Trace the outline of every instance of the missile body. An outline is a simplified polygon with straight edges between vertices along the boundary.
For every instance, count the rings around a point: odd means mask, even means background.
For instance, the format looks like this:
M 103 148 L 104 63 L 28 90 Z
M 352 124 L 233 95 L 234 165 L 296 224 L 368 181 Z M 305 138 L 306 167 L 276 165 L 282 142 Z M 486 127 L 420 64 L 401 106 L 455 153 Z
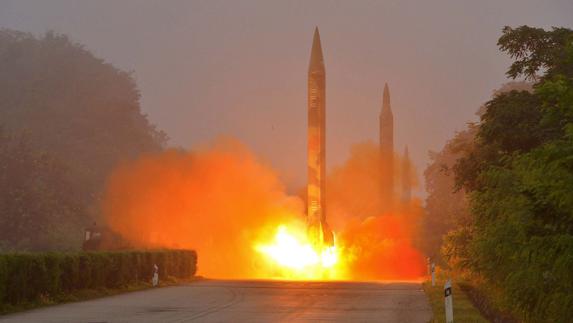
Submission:
M 318 246 L 329 246 L 333 245 L 333 235 L 326 221 L 326 198 L 325 200 L 326 168 L 325 123 L 326 119 L 325 98 L 325 69 L 319 33 L 318 28 L 316 28 L 314 34 L 308 73 L 308 165 L 307 208 L 307 216 L 308 234 L 312 242 Z
M 393 205 L 394 189 L 394 140 L 393 136 L 394 132 L 393 121 L 393 115 L 390 103 L 390 94 L 388 84 L 385 84 L 383 92 L 383 100 L 382 109 L 380 115 L 380 153 L 381 163 L 380 167 L 381 177 L 381 210 L 384 212 L 390 211 Z

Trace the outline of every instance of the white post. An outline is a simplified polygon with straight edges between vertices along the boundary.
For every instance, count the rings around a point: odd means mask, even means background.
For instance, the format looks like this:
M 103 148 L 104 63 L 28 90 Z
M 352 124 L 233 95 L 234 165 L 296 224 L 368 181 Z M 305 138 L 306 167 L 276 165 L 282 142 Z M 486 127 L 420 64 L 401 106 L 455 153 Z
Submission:
M 430 266 L 431 262 L 430 261 L 430 257 L 427 257 L 427 275 L 430 276 L 431 274 L 431 270 Z
M 158 285 L 159 280 L 158 273 L 158 268 L 157 264 L 154 264 L 154 273 L 152 279 L 152 284 L 154 287 Z
M 435 286 L 435 265 L 433 262 L 431 265 L 431 283 L 432 287 Z
M 453 301 L 452 290 L 451 281 L 452 280 L 448 279 L 444 286 L 445 304 L 445 311 L 446 323 L 452 323 L 454 322 L 453 317 Z

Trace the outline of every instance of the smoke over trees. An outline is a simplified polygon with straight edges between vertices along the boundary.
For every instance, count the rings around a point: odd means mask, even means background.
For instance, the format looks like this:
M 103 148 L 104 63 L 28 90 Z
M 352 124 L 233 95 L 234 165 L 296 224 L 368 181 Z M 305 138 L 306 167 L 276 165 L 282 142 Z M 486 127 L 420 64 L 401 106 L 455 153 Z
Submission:
M 457 190 L 455 184 L 455 177 L 453 168 L 459 158 L 471 149 L 476 130 L 471 124 L 467 129 L 458 133 L 438 152 L 430 152 L 430 163 L 424 172 L 427 194 L 425 209 L 425 215 L 422 219 L 419 246 L 424 253 L 434 259 L 438 258 L 440 249 L 443 242 L 443 237 L 449 232 L 467 223 L 469 214 L 468 200 L 463 190 Z
M 107 175 L 119 161 L 134 158 L 144 152 L 161 150 L 166 142 L 166 135 L 154 127 L 141 112 L 139 102 L 140 94 L 131 75 L 94 56 L 81 45 L 70 41 L 66 36 L 50 32 L 40 37 L 16 31 L 2 29 L 0 35 L 0 124 L 3 128 L 0 189 L 8 195 L 2 194 L 3 204 L 0 210 L 0 248 L 42 249 L 79 247 L 83 226 L 97 219 L 100 197 Z M 66 235 L 67 244 L 58 240 Z M 8 194 L 17 194 L 21 199 Z
M 421 232 L 419 247 L 427 255 L 436 260 L 440 260 L 440 251 L 446 234 L 454 235 L 454 233 L 467 227 L 471 222 L 469 199 L 466 190 L 460 182 L 461 168 L 465 168 L 464 172 L 476 174 L 475 168 L 480 167 L 480 163 L 467 160 L 468 156 L 475 156 L 476 136 L 479 126 L 474 123 L 469 123 L 465 129 L 455 134 L 453 138 L 449 140 L 439 152 L 429 151 L 430 163 L 424 171 L 426 190 L 428 194 L 426 200 L 425 215 L 422 219 Z M 504 84 L 493 92 L 493 98 L 512 91 L 516 91 L 525 95 L 533 90 L 532 83 L 523 81 L 512 81 Z M 481 117 L 487 112 L 488 103 L 480 107 L 476 114 Z M 506 120 L 507 123 L 515 120 Z M 473 185 L 467 182 L 466 186 Z

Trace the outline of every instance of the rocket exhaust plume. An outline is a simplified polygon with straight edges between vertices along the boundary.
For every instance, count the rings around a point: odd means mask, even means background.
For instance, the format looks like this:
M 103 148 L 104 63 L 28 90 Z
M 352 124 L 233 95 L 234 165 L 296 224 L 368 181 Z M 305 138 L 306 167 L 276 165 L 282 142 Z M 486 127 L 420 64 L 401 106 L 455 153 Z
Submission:
M 403 165 L 393 151 L 393 127 L 387 86 L 384 95 L 384 109 L 380 120 L 381 132 L 381 146 L 368 143 L 353 147 L 350 159 L 331 173 L 327 180 L 325 159 L 325 70 L 319 32 L 315 29 L 308 74 L 308 176 L 306 213 L 302 198 L 287 195 L 276 173 L 257 159 L 244 145 L 235 140 L 220 140 L 214 144 L 191 152 L 172 149 L 120 165 L 109 178 L 102 207 L 107 224 L 139 248 L 188 248 L 198 250 L 198 274 L 218 278 L 349 279 L 414 279 L 423 276 L 425 265 L 420 253 L 412 246 L 421 209 L 417 198 L 398 199 L 394 197 L 393 178 Z M 410 191 L 413 170 L 408 166 L 401 182 L 408 181 L 405 191 Z M 381 194 L 380 186 L 387 188 Z
M 333 234 L 326 221 L 326 134 L 325 130 L 326 124 L 326 101 L 325 80 L 326 76 L 319 31 L 316 27 L 314 34 L 308 73 L 308 141 L 307 145 L 308 171 L 307 198 L 307 216 L 308 234 L 311 241 L 319 248 L 323 246 L 333 246 L 334 242 Z
M 214 278 L 348 279 L 413 279 L 423 276 L 425 265 L 423 259 L 413 246 L 417 221 L 420 215 L 419 200 L 414 199 L 402 209 L 390 214 L 381 214 L 378 205 L 380 196 L 376 188 L 380 179 L 378 149 L 372 142 L 353 147 L 350 159 L 343 165 L 336 168 L 328 178 L 330 218 L 336 233 L 335 246 L 317 249 L 308 236 L 303 200 L 295 196 L 289 196 L 273 170 L 259 161 L 245 146 L 235 140 L 226 139 L 193 151 L 171 150 L 145 156 L 137 160 L 119 166 L 109 178 L 102 207 L 107 224 L 139 248 L 188 248 L 198 250 L 198 274 Z
M 329 223 L 336 234 L 336 243 L 347 261 L 346 266 L 347 277 L 354 279 L 365 279 L 369 280 L 388 279 L 396 280 L 407 279 L 417 279 L 423 276 L 425 268 L 424 256 L 416 249 L 414 242 L 418 234 L 418 224 L 423 214 L 419 198 L 403 200 L 394 196 L 393 209 L 388 209 L 385 197 L 379 193 L 380 181 L 387 182 L 383 176 L 384 169 L 379 166 L 385 166 L 386 160 L 379 154 L 379 146 L 373 142 L 364 142 L 352 146 L 349 159 L 342 165 L 337 167 L 329 174 L 327 183 L 329 212 Z M 395 175 L 402 173 L 405 158 L 393 153 Z M 405 180 L 408 186 L 416 185 L 413 169 L 409 166 L 409 177 L 403 177 L 400 181 L 403 186 Z
M 104 198 L 103 211 L 109 225 L 140 248 L 185 248 L 196 249 L 200 258 L 198 266 L 199 274 L 223 278 L 269 277 L 268 270 L 263 267 L 253 249 L 256 241 L 270 239 L 275 232 L 275 228 L 282 223 L 292 224 L 303 221 L 303 205 L 298 198 L 285 195 L 283 186 L 272 169 L 260 163 L 257 159 L 243 144 L 231 139 L 222 139 L 213 144 L 191 152 L 173 149 L 162 153 L 145 156 L 134 162 L 124 164 L 117 168 L 108 181 L 108 188 Z
M 102 208 L 108 225 L 139 248 L 188 248 L 198 250 L 198 274 L 216 278 L 260 278 L 325 279 L 342 278 L 342 272 L 338 264 L 338 253 L 333 247 L 317 251 L 307 239 L 303 202 L 300 198 L 287 195 L 276 173 L 269 167 L 263 164 L 243 145 L 236 140 L 226 139 L 209 146 L 190 152 L 172 149 L 161 153 L 144 156 L 138 160 L 120 165 L 109 178 Z

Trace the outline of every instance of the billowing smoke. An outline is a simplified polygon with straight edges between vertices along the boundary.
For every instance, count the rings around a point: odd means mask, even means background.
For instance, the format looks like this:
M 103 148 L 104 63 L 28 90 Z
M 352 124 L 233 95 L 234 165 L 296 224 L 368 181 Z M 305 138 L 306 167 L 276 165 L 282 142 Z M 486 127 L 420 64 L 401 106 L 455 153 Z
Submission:
M 285 225 L 299 232 L 304 232 L 304 203 L 301 198 L 287 195 L 276 173 L 257 159 L 245 146 L 235 140 L 227 139 L 194 151 L 169 150 L 162 153 L 145 156 L 139 160 L 121 165 L 110 177 L 103 205 L 104 214 L 110 227 L 120 233 L 137 248 L 193 248 L 199 253 L 199 274 L 210 277 L 229 278 L 269 278 L 283 275 L 281 268 L 273 267 L 254 247 L 262 242 L 271 241 L 278 226 Z M 410 246 L 420 208 L 415 202 L 401 203 L 398 198 L 393 212 L 380 214 L 379 187 L 379 159 L 375 145 L 367 143 L 353 148 L 351 157 L 346 164 L 334 170 L 328 180 L 328 218 L 335 232 L 341 259 L 336 275 L 320 278 L 375 279 L 407 279 L 421 276 L 424 265 L 418 252 Z M 300 277 L 318 277 L 313 275 Z
M 417 224 L 422 213 L 419 199 L 403 200 L 403 189 L 404 185 L 413 186 L 417 184 L 414 175 L 402 176 L 402 167 L 406 162 L 399 155 L 394 155 L 394 179 L 395 187 L 391 205 L 383 205 L 381 197 L 381 185 L 387 185 L 388 181 L 382 179 L 380 169 L 387 165 L 382 165 L 378 146 L 370 141 L 352 146 L 351 155 L 345 164 L 333 170 L 328 179 L 327 187 L 328 211 L 329 220 L 335 232 L 339 232 L 339 240 L 345 249 L 344 253 L 353 259 L 349 263 L 348 272 L 353 279 L 415 279 L 424 275 L 425 265 L 422 255 L 413 246 L 413 241 L 417 234 Z
M 110 227 L 120 233 L 137 247 L 193 248 L 199 253 L 199 273 L 213 277 L 249 277 L 258 276 L 257 259 L 252 247 L 252 241 L 262 239 L 261 235 L 271 235 L 276 223 L 301 221 L 303 206 L 300 199 L 287 196 L 274 171 L 261 163 L 241 144 L 233 140 L 221 140 L 214 144 L 193 152 L 169 150 L 160 154 L 146 156 L 135 162 L 120 166 L 111 176 L 104 200 L 104 213 Z

